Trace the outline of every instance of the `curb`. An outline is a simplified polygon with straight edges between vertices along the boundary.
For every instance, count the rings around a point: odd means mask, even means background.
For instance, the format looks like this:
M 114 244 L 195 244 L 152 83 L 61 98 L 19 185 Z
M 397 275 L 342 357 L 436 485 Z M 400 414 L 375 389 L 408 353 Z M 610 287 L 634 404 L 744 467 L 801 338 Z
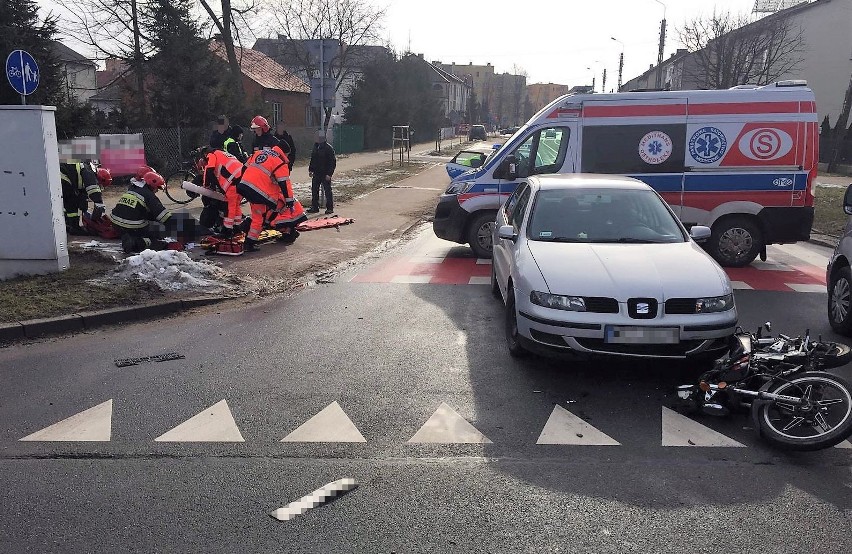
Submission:
M 127 307 L 119 307 L 90 312 L 84 312 L 50 318 L 45 318 L 16 322 L 0 323 L 0 345 L 19 339 L 28 339 L 61 333 L 88 330 L 107 325 L 132 321 L 141 321 L 230 300 L 232 297 L 213 298 L 209 297 L 198 297 L 182 300 L 172 300 L 151 304 Z

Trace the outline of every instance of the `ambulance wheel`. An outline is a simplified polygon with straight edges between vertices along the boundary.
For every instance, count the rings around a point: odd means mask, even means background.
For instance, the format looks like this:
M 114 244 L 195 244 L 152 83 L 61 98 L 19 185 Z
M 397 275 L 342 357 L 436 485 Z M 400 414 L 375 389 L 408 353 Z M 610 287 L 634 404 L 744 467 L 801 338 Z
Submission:
M 712 256 L 724 267 L 743 267 L 749 264 L 756 258 L 763 248 L 763 240 L 762 233 L 757 223 L 746 217 L 734 216 L 721 219 L 713 225 L 712 232 L 708 247 Z
M 477 258 L 483 258 L 487 259 L 492 257 L 492 235 L 495 224 L 496 214 L 492 212 L 485 212 L 475 217 L 468 227 L 467 241 Z

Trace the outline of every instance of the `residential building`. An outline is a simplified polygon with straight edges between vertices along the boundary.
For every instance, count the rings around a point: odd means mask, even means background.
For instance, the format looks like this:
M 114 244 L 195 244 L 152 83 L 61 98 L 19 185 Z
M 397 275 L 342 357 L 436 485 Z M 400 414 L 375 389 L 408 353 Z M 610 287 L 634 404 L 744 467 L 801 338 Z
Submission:
M 778 80 L 793 79 L 805 79 L 814 92 L 820 121 L 827 117 L 833 126 L 841 111 L 845 93 L 852 75 L 852 0 L 812 0 L 769 14 L 765 18 L 783 18 L 788 20 L 790 28 L 797 32 L 801 28 L 804 41 L 800 62 L 795 70 L 780 76 Z M 663 87 L 674 90 L 681 89 L 705 88 L 697 71 L 697 59 L 695 54 L 680 50 L 661 64 L 663 76 Z M 631 90 L 656 87 L 656 67 L 652 66 L 647 72 L 624 83 L 622 90 Z M 758 27 L 762 19 L 758 19 L 747 26 Z
M 87 102 L 97 91 L 96 73 L 97 69 L 96 63 L 62 43 L 54 40 L 50 42 L 53 53 L 61 65 L 62 87 L 63 93 L 68 98 L 81 103 Z
M 527 95 L 527 90 L 526 76 L 505 72 L 500 74 L 495 74 L 488 85 L 485 96 L 490 99 L 489 108 L 494 123 L 501 128 L 522 125 L 534 114 Z
M 267 107 L 265 115 L 273 125 L 283 119 L 289 126 L 306 126 L 311 124 L 311 118 L 309 98 L 310 87 L 306 82 L 289 71 L 261 51 L 234 46 L 243 77 L 242 82 L 247 101 L 254 98 L 263 102 Z M 210 44 L 210 50 L 227 64 L 227 57 L 224 46 L 220 41 L 213 40 Z
M 346 100 L 350 95 L 353 87 L 362 74 L 362 68 L 379 56 L 387 56 L 392 53 L 385 46 L 365 45 L 344 45 L 342 57 L 340 55 L 332 59 L 332 65 L 338 60 L 335 71 L 340 77 L 340 84 L 335 94 L 335 102 L 332 112 L 333 116 L 342 116 L 346 105 Z M 305 61 L 309 59 L 307 48 L 308 40 L 289 40 L 279 34 L 278 38 L 263 38 L 257 39 L 252 48 L 265 54 L 307 83 L 312 75 L 308 75 Z M 340 59 L 345 59 L 346 68 L 339 68 Z
M 422 54 L 416 54 L 418 58 L 428 65 L 432 72 L 432 87 L 440 99 L 444 116 L 450 124 L 455 125 L 462 122 L 465 113 L 468 107 L 468 102 L 472 84 L 461 77 L 445 71 L 440 64 L 426 62 Z
M 564 85 L 549 83 L 535 83 L 527 86 L 527 96 L 529 100 L 531 108 L 534 113 L 539 111 L 552 101 L 559 97 L 568 93 L 572 89 L 568 85 Z
M 444 64 L 439 61 L 434 61 L 433 64 L 438 66 L 445 71 L 462 78 L 472 84 L 472 89 L 476 96 L 478 102 L 488 105 L 490 99 L 486 97 L 486 92 L 489 84 L 493 78 L 494 74 L 494 68 L 489 62 L 485 65 L 475 65 L 471 62 L 467 65 L 456 65 L 454 62 L 449 64 Z

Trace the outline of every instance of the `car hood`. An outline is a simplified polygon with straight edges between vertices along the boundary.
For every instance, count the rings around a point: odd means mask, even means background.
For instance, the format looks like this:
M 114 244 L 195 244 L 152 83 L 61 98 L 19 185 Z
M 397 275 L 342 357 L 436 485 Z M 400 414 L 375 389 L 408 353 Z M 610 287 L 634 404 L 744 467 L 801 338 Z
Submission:
M 527 245 L 552 294 L 610 297 L 625 303 L 629 298 L 646 297 L 659 299 L 721 296 L 731 292 L 730 282 L 725 272 L 702 248 L 693 242 L 658 244 L 624 244 L 560 243 L 528 241 Z
M 475 169 L 471 169 L 464 171 L 452 178 L 451 183 L 467 180 L 472 180 L 479 176 L 476 174 L 480 171 L 480 167 Z M 451 166 L 464 167 L 459 165 L 450 163 L 449 162 L 448 166 Z M 447 169 L 449 174 L 449 167 Z

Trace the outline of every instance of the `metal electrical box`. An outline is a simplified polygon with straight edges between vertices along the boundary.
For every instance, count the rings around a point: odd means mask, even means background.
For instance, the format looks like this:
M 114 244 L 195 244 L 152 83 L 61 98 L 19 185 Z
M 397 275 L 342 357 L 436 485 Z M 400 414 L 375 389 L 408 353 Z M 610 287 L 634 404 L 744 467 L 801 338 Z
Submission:
M 2 105 L 0 109 L 0 179 L 0 280 L 22 275 L 42 274 L 65 270 L 70 266 L 64 220 L 55 119 L 55 106 L 24 106 Z

